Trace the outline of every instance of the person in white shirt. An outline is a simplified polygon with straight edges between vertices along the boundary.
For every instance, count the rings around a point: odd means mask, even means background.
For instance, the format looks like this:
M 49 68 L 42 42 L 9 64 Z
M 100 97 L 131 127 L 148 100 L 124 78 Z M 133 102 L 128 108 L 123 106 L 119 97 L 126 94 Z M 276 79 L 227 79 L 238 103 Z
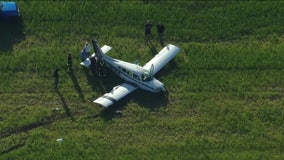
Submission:
M 85 45 L 85 52 L 87 55 L 88 58 L 90 56 L 91 48 L 88 42 L 86 42 Z

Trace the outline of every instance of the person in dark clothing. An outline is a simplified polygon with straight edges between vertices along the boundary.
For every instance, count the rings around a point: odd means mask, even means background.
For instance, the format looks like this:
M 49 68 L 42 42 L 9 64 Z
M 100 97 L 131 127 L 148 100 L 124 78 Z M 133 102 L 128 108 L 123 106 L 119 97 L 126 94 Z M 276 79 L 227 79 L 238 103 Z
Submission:
M 105 70 L 104 72 L 105 68 L 104 69 L 105 65 L 104 67 L 105 63 L 103 60 L 100 60 L 96 63 L 98 63 L 97 68 L 98 66 L 98 73 L 99 77 L 103 77 L 107 76 L 105 74 Z
M 163 33 L 165 29 L 164 25 L 160 22 L 159 23 L 157 26 L 157 28 L 159 39 L 159 40 L 162 46 L 164 46 L 164 40 L 163 35 L 164 37 Z
M 97 66 L 97 62 L 96 57 L 91 57 L 90 59 L 91 63 L 90 68 L 93 75 L 95 75 Z
M 73 71 L 72 70 L 72 57 L 70 53 L 69 53 L 68 57 L 67 66 L 67 72 Z
M 96 64 L 95 62 L 96 66 L 95 64 L 97 74 L 99 75 L 99 72 L 101 72 L 101 67 L 99 58 L 96 57 Z
M 54 76 L 53 74 L 54 78 L 54 85 L 55 89 L 58 89 L 58 81 L 59 77 L 58 72 L 61 71 L 57 68 L 54 72 Z
M 151 31 L 152 24 L 151 24 L 149 20 L 148 19 L 145 25 L 145 35 L 146 41 L 150 41 Z

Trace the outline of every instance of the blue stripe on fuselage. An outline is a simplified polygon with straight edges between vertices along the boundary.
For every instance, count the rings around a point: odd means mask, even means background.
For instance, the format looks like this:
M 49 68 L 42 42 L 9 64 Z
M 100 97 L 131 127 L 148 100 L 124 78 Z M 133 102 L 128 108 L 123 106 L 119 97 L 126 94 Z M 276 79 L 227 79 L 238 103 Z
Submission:
M 104 62 L 107 63 L 110 67 L 111 65 L 111 68 L 116 70 L 117 71 L 116 73 L 115 71 L 116 75 L 118 71 L 118 73 L 121 73 L 127 77 L 133 80 L 139 84 L 140 84 L 147 87 L 147 88 L 151 88 L 149 89 L 157 91 L 159 92 L 161 90 L 158 90 L 147 85 L 129 76 L 125 73 L 115 67 L 106 61 Z M 134 86 L 138 86 L 136 87 L 140 86 L 135 83 L 127 81 L 129 83 L 132 85 L 135 84 Z

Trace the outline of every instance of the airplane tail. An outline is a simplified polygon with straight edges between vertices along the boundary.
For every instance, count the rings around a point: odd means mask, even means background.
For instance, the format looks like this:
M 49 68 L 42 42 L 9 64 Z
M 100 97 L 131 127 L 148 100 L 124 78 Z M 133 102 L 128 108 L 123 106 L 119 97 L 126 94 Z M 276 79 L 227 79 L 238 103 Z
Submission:
M 100 61 L 102 59 L 104 54 L 101 49 L 98 43 L 96 42 L 98 41 L 92 40 L 94 51 L 96 54 L 96 55 Z

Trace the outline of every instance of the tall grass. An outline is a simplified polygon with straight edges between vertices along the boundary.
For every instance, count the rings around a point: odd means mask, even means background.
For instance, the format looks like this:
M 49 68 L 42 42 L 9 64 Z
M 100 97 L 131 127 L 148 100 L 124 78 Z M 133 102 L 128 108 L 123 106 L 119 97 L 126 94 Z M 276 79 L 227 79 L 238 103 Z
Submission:
M 0 67 L 0 159 L 173 159 L 283 159 L 283 77 L 283 6 L 283 2 L 228 1 L 177 1 L 113 1 L 107 2 L 79 1 L 18 1 L 23 16 L 22 22 L 17 22 L 18 27 L 1 22 Z M 175 44 L 181 48 L 181 52 L 155 76 L 165 84 L 169 92 L 167 97 L 136 90 L 126 101 L 107 110 L 103 110 L 100 106 L 93 104 L 92 101 L 123 81 L 108 70 L 106 78 L 93 77 L 90 72 L 79 65 L 80 61 L 79 54 L 85 42 L 95 38 L 101 45 L 106 44 L 114 47 L 108 54 L 116 58 L 131 62 L 138 60 L 142 66 L 161 49 L 156 32 L 156 25 L 160 21 L 166 25 L 165 38 L 167 43 Z M 153 25 L 151 46 L 147 45 L 144 38 L 144 24 L 149 18 Z M 53 72 L 57 67 L 61 69 L 59 76 L 59 91 L 53 90 Z M 66 67 L 68 52 L 73 56 L 73 74 L 67 74 Z M 115 113 L 116 110 L 122 110 L 122 115 Z M 63 142 L 57 142 L 57 138 L 62 138 Z

